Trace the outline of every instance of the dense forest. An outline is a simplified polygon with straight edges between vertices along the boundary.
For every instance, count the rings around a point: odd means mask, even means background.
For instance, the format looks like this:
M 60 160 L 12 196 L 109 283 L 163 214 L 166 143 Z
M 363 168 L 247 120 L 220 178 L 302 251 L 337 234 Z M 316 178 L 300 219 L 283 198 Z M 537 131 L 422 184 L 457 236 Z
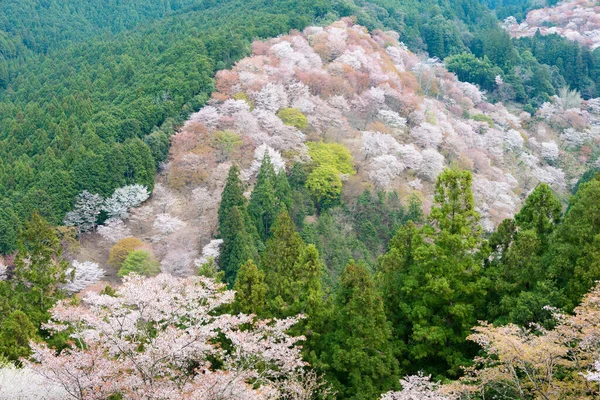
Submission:
M 261 0 L 79 1 L 6 0 L 0 9 L 0 398 L 85 399 L 484 399 L 593 398 L 599 395 L 600 368 L 598 339 L 600 199 L 600 52 L 554 34 L 512 38 L 499 21 L 510 15 L 520 20 L 538 4 L 527 1 L 426 0 L 316 1 Z

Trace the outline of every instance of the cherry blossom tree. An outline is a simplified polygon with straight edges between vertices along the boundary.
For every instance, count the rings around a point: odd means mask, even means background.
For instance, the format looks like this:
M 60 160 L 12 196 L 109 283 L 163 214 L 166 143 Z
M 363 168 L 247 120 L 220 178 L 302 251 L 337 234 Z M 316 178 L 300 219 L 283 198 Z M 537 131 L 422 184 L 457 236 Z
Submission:
M 180 229 L 185 226 L 185 223 L 179 219 L 170 215 L 166 213 L 161 213 L 156 216 L 153 225 L 154 230 L 159 233 L 159 237 L 168 235 Z
M 434 182 L 437 177 L 442 171 L 444 168 L 444 157 L 434 149 L 425 149 L 421 154 L 423 158 L 420 168 L 419 175 L 430 182 Z
M 431 375 L 426 376 L 421 373 L 416 375 L 407 376 L 400 380 L 403 389 L 398 392 L 391 391 L 384 394 L 380 397 L 380 400 L 452 400 L 456 398 L 455 396 L 445 395 L 440 392 L 440 384 L 431 381 Z
M 58 353 L 43 344 L 32 343 L 34 362 L 24 362 L 27 366 L 52 383 L 61 387 L 74 399 L 104 399 L 117 394 L 126 399 L 180 399 L 185 398 L 208 399 L 258 399 L 277 398 L 287 380 L 306 365 L 301 359 L 300 349 L 296 344 L 303 337 L 292 337 L 284 333 L 297 322 L 298 318 L 278 320 L 257 320 L 251 315 L 231 315 L 214 313 L 217 309 L 234 300 L 234 292 L 224 289 L 224 285 L 202 277 L 177 278 L 163 273 L 151 279 L 129 274 L 114 295 L 90 293 L 83 298 L 84 304 L 77 306 L 61 301 L 51 310 L 52 318 L 44 328 L 54 332 L 69 331 L 74 344 Z
M 76 293 L 101 280 L 105 276 L 105 271 L 96 263 L 88 261 L 83 262 L 73 261 L 72 263 L 72 267 L 66 271 L 67 276 L 72 276 L 72 280 L 63 285 L 63 289 L 70 293 Z
M 129 211 L 133 208 L 140 206 L 150 195 L 146 187 L 138 184 L 126 186 L 116 189 L 111 197 L 105 200 L 102 208 L 110 218 L 116 218 L 125 219 L 129 217 Z
M 200 267 L 205 264 L 210 262 L 212 260 L 216 262 L 218 260 L 220 253 L 220 248 L 223 242 L 223 239 L 212 239 L 208 244 L 203 247 L 201 257 L 195 261 L 196 266 Z
M 87 232 L 95 228 L 97 224 L 97 219 L 103 206 L 103 200 L 102 196 L 88 192 L 85 190 L 77 196 L 75 202 L 75 206 L 73 210 L 67 213 L 64 220 L 64 224 L 68 226 L 73 226 L 77 228 L 79 233 Z
M 47 379 L 30 368 L 18 368 L 11 364 L 0 364 L 0 399 L 31 400 L 63 400 L 69 398 L 68 393 L 64 390 L 62 386 Z
M 378 132 L 362 131 L 363 147 L 363 151 L 365 155 L 365 158 L 375 157 L 388 154 L 393 154 L 400 151 L 401 147 L 399 143 L 391 135 Z
M 98 226 L 97 230 L 104 240 L 110 243 L 115 243 L 124 238 L 131 236 L 131 232 L 129 228 L 121 219 L 117 218 L 110 218 L 102 225 Z
M 555 142 L 545 142 L 541 144 L 542 147 L 541 154 L 544 159 L 550 162 L 556 161 L 558 159 L 559 155 L 559 149 Z
M 258 92 L 254 93 L 254 99 L 257 108 L 263 109 L 273 113 L 277 112 L 280 109 L 288 107 L 288 99 L 286 90 L 283 86 L 269 82 L 269 83 Z

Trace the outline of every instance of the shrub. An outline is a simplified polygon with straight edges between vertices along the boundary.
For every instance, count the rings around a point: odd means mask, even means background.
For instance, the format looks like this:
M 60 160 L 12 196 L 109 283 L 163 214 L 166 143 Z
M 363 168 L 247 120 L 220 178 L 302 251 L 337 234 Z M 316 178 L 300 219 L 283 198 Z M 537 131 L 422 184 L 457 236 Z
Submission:
M 118 277 L 123 277 L 133 272 L 145 276 L 152 276 L 157 275 L 160 271 L 159 262 L 152 258 L 149 252 L 142 250 L 135 250 L 130 252 L 118 272 Z
M 140 239 L 132 237 L 128 237 L 120 240 L 110 250 L 108 263 L 116 267 L 121 267 L 123 263 L 131 252 L 142 247 L 144 244 Z
M 299 129 L 304 129 L 308 124 L 308 119 L 299 109 L 295 108 L 286 108 L 280 110 L 277 114 L 278 116 L 286 125 L 293 126 Z

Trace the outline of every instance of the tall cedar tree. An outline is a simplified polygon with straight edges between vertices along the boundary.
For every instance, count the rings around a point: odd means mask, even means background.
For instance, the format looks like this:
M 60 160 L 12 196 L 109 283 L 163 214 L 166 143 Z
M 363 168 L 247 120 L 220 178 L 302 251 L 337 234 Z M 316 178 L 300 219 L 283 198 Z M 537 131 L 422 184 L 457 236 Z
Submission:
M 511 322 L 526 325 L 530 323 L 550 323 L 552 315 L 544 306 L 551 305 L 557 306 L 562 303 L 559 294 L 549 276 L 548 269 L 544 264 L 544 260 L 550 235 L 560 221 L 562 206 L 547 184 L 541 183 L 528 197 L 524 205 L 515 218 L 504 220 L 490 238 L 489 244 L 492 252 L 484 271 L 489 283 L 488 295 L 486 300 L 488 311 L 487 319 L 499 323 Z
M 242 265 L 239 269 L 233 288 L 235 291 L 234 313 L 255 314 L 260 317 L 263 316 L 266 308 L 266 301 L 267 287 L 265 283 L 265 273 L 261 270 L 250 260 Z
M 480 276 L 486 245 L 482 242 L 481 229 L 478 224 L 479 216 L 474 209 L 474 202 L 471 190 L 471 173 L 450 168 L 439 175 L 434 196 L 435 202 L 429 217 L 429 224 L 418 230 L 412 223 L 402 228 L 390 244 L 390 251 L 381 258 L 378 266 L 380 287 L 385 300 L 388 316 L 394 324 L 395 339 L 402 341 L 396 350 L 402 350 L 403 372 L 412 373 L 422 370 L 432 373 L 456 376 L 460 374 L 460 366 L 466 364 L 476 349 L 465 341 L 483 308 L 482 301 L 485 294 L 484 283 Z
M 280 203 L 277 198 L 275 190 L 277 176 L 268 154 L 265 153 L 257 178 L 257 181 L 251 195 L 248 207 L 248 212 L 261 239 L 265 242 L 270 234 L 271 227 L 275 221 L 279 211 Z
M 64 293 L 60 288 L 61 284 L 67 282 L 66 270 L 68 265 L 62 258 L 62 250 L 59 239 L 54 228 L 35 212 L 29 222 L 24 225 L 19 237 L 18 252 L 15 262 L 14 273 L 10 281 L 0 281 L 0 355 L 15 360 L 29 355 L 30 351 L 28 345 L 29 340 L 37 340 L 39 334 L 34 327 L 39 327 L 50 318 L 48 311 L 56 301 L 64 297 Z
M 376 398 L 383 392 L 396 387 L 398 380 L 398 363 L 393 354 L 391 342 L 392 335 L 390 325 L 386 319 L 382 300 L 375 288 L 373 281 L 364 265 L 351 262 L 343 272 L 335 297 L 333 314 L 329 332 L 324 336 L 324 349 L 320 358 L 321 366 L 326 372 L 326 378 L 334 386 L 341 398 L 370 400 Z
M 253 242 L 252 237 L 247 231 L 244 219 L 244 210 L 239 207 L 235 206 L 229 210 L 229 212 L 220 228 L 221 234 L 223 241 L 219 261 L 221 269 L 225 274 L 224 276 L 225 280 L 230 286 L 234 284 L 239 267 L 250 260 L 258 260 L 258 254 Z
M 589 291 L 594 284 L 600 277 L 600 201 L 600 180 L 595 179 L 582 185 L 572 200 L 563 222 L 555 231 L 550 244 L 550 269 L 557 283 L 568 299 L 566 305 L 569 310 L 577 305 L 582 295 Z
M 265 274 L 265 282 L 268 288 L 267 296 L 269 308 L 272 316 L 281 317 L 295 314 L 292 306 L 296 303 L 298 281 L 302 276 L 301 266 L 299 260 L 304 251 L 306 246 L 299 234 L 295 231 L 295 227 L 287 211 L 283 210 L 279 214 L 272 230 L 272 236 L 267 240 L 266 247 L 261 259 L 261 267 Z
M 221 202 L 218 211 L 218 221 L 220 227 L 224 225 L 225 220 L 233 207 L 246 208 L 247 200 L 244 195 L 245 186 L 239 176 L 240 171 L 238 166 L 234 165 L 230 168 L 224 189 L 221 196 Z

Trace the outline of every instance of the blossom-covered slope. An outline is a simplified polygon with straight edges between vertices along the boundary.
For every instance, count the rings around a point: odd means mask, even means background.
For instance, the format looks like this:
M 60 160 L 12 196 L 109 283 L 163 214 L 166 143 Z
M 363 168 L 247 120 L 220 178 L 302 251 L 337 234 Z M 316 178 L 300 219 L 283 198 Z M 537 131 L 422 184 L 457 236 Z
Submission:
M 546 103 L 535 117 L 518 110 L 509 110 L 501 104 L 489 104 L 477 87 L 459 81 L 438 62 L 410 53 L 394 32 L 371 32 L 345 19 L 325 28 L 313 27 L 253 45 L 253 55 L 238 62 L 233 69 L 218 72 L 216 79 L 216 91 L 207 105 L 192 116 L 172 140 L 169 161 L 162 167 L 153 196 L 143 207 L 133 210 L 127 222 L 98 230 L 107 248 L 123 237 L 137 236 L 150 246 L 163 271 L 183 275 L 191 274 L 201 262 L 218 251 L 218 242 L 212 241 L 217 229 L 216 212 L 227 173 L 233 162 L 241 166 L 244 176 L 251 186 L 263 156 L 267 150 L 276 168 L 290 168 L 294 162 L 311 162 L 306 142 L 319 141 L 342 143 L 351 152 L 357 174 L 344 176 L 343 198 L 353 199 L 366 188 L 397 190 L 403 199 L 416 190 L 430 205 L 436 176 L 445 168 L 454 165 L 473 172 L 473 189 L 484 228 L 491 230 L 503 219 L 514 215 L 529 192 L 541 181 L 549 183 L 556 192 L 566 198 L 570 187 L 585 170 L 595 162 L 597 141 L 600 136 L 600 100 L 581 101 L 577 98 L 556 98 L 554 104 Z M 307 123 L 298 123 L 288 115 L 305 116 Z M 209 243 L 203 258 L 198 250 Z
M 600 47 L 600 6 L 597 1 L 591 0 L 577 0 L 573 1 L 564 1 L 554 7 L 547 7 L 534 10 L 528 13 L 526 20 L 519 24 L 514 17 L 510 17 L 505 20 L 503 25 L 513 37 L 533 36 L 539 30 L 542 35 L 557 34 L 593 49 Z

